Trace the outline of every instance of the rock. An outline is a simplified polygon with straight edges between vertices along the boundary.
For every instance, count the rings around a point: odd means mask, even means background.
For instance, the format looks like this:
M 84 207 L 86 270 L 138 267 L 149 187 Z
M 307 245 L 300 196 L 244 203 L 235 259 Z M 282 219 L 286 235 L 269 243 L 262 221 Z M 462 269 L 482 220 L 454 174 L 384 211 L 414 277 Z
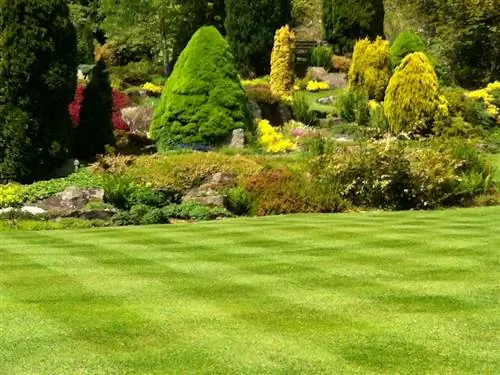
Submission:
M 346 78 L 344 73 L 329 73 L 322 77 L 322 81 L 328 82 L 329 83 L 331 88 L 344 88 L 348 86 L 348 81 Z
M 144 106 L 128 107 L 121 109 L 122 118 L 129 127 L 131 132 L 145 132 L 149 131 L 149 128 L 153 118 L 154 109 L 152 106 L 142 105 Z
M 280 103 L 278 107 L 278 111 L 280 116 L 280 125 L 284 124 L 291 120 L 292 120 L 293 116 L 292 117 L 292 112 L 289 106 Z
M 0 209 L 0 214 L 3 214 L 18 210 L 22 212 L 27 213 L 34 215 L 41 215 L 47 213 L 47 211 L 41 208 L 32 206 L 24 206 L 20 208 L 10 207 L 9 207 L 2 209 Z
M 307 75 L 305 75 L 311 79 L 309 80 L 319 81 L 323 81 L 323 78 L 328 75 L 328 72 L 322 67 L 310 67 L 307 72 Z
M 334 97 L 332 96 L 329 96 L 325 97 L 319 98 L 315 101 L 319 104 L 325 105 L 329 105 L 333 103 L 334 101 Z
M 82 211 L 87 204 L 91 202 L 104 202 L 104 190 L 100 189 L 83 189 L 74 187 L 70 187 L 62 192 L 42 200 L 36 203 L 34 206 L 46 210 L 50 215 L 54 216 L 71 217 L 71 214 L 76 211 Z
M 234 148 L 240 149 L 244 148 L 245 144 L 245 136 L 244 129 L 239 128 L 241 129 L 237 129 L 233 130 L 232 135 L 231 141 L 229 147 Z
M 59 217 L 67 217 L 84 219 L 89 220 L 100 220 L 107 221 L 111 219 L 116 213 L 116 211 L 107 209 L 103 209 L 101 210 L 98 209 L 94 210 L 79 210 L 70 212 L 68 215 Z
M 236 175 L 228 173 L 216 173 L 205 180 L 201 186 L 190 190 L 185 194 L 182 200 L 185 201 L 193 201 L 205 205 L 213 207 L 224 207 L 224 196 L 222 192 L 228 188 L 236 186 Z
M 261 108 L 257 102 L 253 101 L 249 101 L 248 103 L 248 107 L 253 119 L 261 119 L 263 118 L 263 114 Z

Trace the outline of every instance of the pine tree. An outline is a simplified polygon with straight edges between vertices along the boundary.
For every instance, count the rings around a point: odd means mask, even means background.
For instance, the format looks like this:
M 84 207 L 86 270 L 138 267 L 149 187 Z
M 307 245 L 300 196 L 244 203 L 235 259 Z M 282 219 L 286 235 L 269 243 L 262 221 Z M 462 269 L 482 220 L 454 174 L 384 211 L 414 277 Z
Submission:
M 238 68 L 243 75 L 261 75 L 268 74 L 270 70 L 270 57 L 273 44 L 275 31 L 286 24 L 290 18 L 291 9 L 290 0 L 226 0 L 226 13 L 225 26 L 228 40 Z
M 74 133 L 73 152 L 75 157 L 86 160 L 90 160 L 98 154 L 104 153 L 106 145 L 113 144 L 114 140 L 112 119 L 113 109 L 113 103 L 112 90 L 108 73 L 104 62 L 101 58 L 97 63 L 92 72 L 90 81 L 84 91 L 82 104 L 80 112 L 80 123 L 75 129 Z
M 323 0 L 323 22 L 325 39 L 338 47 L 342 52 L 351 51 L 356 41 L 366 37 L 373 39 L 384 34 L 384 7 L 383 0 Z
M 225 142 L 233 130 L 239 128 L 248 129 L 252 123 L 245 92 L 241 85 L 228 44 L 213 25 L 198 29 L 180 56 L 163 92 L 161 103 L 156 109 L 151 127 L 151 137 L 156 140 L 159 149 L 163 150 L 183 144 L 200 145 L 217 145 Z
M 2 0 L 0 6 L 0 181 L 14 180 L 21 182 L 29 182 L 46 177 L 65 159 L 70 141 L 71 122 L 68 111 L 68 106 L 73 99 L 76 83 L 76 34 L 70 16 L 66 0 Z

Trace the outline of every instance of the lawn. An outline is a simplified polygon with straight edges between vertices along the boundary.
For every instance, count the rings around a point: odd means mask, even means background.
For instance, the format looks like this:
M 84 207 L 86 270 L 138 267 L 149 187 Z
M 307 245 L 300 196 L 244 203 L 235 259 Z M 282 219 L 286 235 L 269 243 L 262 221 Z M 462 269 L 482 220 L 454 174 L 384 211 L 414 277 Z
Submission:
M 500 207 L 426 212 L 372 213 L 270 217 L 163 226 L 63 231 L 1 233 L 0 256 L 0 374 L 193 374 L 197 373 L 256 374 L 500 374 L 500 305 L 500 237 L 498 229 Z
M 316 99 L 317 100 L 321 98 L 338 95 L 339 89 L 335 89 L 333 90 L 327 90 L 316 92 L 301 91 L 308 103 L 311 109 L 318 112 L 333 113 L 335 110 L 335 104 L 328 105 L 324 105 L 317 103 Z

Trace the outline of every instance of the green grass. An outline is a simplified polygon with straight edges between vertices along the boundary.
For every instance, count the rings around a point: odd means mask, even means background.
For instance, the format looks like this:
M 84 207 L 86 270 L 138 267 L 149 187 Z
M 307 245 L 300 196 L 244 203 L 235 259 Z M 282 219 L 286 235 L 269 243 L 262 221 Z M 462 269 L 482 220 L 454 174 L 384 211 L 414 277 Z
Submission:
M 500 207 L 426 212 L 373 213 L 271 217 L 182 225 L 64 231 L 2 233 L 0 245 L 0 374 L 193 374 L 197 373 L 254 374 L 500 374 L 499 237 Z
M 316 102 L 317 99 L 325 97 L 337 95 L 339 90 L 335 89 L 336 90 L 327 90 L 316 92 L 310 92 L 305 90 L 300 92 L 306 99 L 312 111 L 313 110 L 319 112 L 331 113 L 335 112 L 335 105 L 323 105 Z

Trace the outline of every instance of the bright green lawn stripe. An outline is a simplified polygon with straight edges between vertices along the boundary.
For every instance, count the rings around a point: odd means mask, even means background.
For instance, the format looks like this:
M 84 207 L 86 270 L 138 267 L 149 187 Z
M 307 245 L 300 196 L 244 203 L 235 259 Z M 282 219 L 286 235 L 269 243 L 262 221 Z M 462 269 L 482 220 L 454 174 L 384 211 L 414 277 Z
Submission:
M 0 246 L 17 256 L 27 256 L 26 261 L 48 267 L 48 275 L 74 281 L 70 289 L 62 297 L 91 293 L 97 297 L 88 307 L 68 297 L 56 305 L 42 308 L 48 319 L 66 317 L 54 321 L 72 334 L 81 330 L 81 345 L 56 345 L 61 373 L 115 373 L 493 373 L 499 368 L 498 339 L 492 332 L 498 332 L 498 252 L 496 226 L 500 213 L 497 209 L 487 209 L 408 213 L 375 213 L 352 215 L 300 215 L 287 217 L 238 220 L 188 225 L 65 232 L 10 233 Z M 49 364 L 28 356 L 16 365 L 10 359 L 0 371 L 38 369 L 37 373 L 51 373 Z M 9 294 L 23 298 L 22 278 L 29 276 L 37 266 L 10 270 Z M 7 346 L 0 345 L 0 358 L 12 358 Z M 51 281 L 47 280 L 30 283 L 34 292 Z M 100 343 L 93 351 L 84 346 L 94 341 Z M 83 309 L 84 316 L 70 315 L 76 309 Z M 453 233 L 448 235 L 443 228 L 448 226 Z M 83 331 L 86 321 L 91 331 Z

